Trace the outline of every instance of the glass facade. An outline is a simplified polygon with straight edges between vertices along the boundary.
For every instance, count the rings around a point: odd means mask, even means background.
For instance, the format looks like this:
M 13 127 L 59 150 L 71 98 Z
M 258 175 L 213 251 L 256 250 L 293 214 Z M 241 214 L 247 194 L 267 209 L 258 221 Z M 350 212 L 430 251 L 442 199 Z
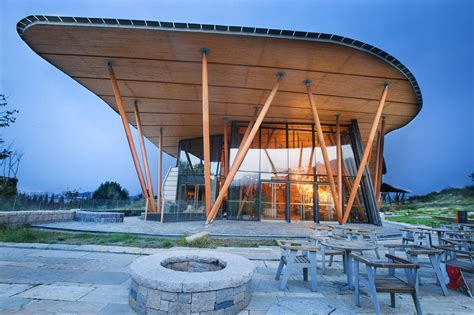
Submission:
M 225 215 L 228 219 L 243 220 L 277 220 L 290 222 L 303 221 L 336 221 L 337 217 L 319 141 L 313 124 L 264 123 L 255 137 L 247 154 L 230 186 L 226 200 L 221 208 L 220 215 Z M 177 204 L 174 210 L 183 219 L 205 219 L 203 163 L 202 158 L 202 138 L 181 141 L 178 160 L 179 171 L 177 195 Z M 357 170 L 359 152 L 354 142 L 360 141 L 360 136 L 356 135 L 352 126 L 341 126 L 343 202 L 345 208 Z M 212 201 L 216 198 L 219 186 L 225 180 L 221 176 L 223 141 L 222 136 L 211 136 L 211 163 Z M 349 222 L 369 222 L 367 203 L 366 188 L 363 180 L 351 212 Z M 327 125 L 322 127 L 334 178 L 337 184 L 336 127 Z M 248 122 L 232 122 L 229 153 L 230 165 L 232 165 L 245 133 Z
M 178 164 L 178 173 L 177 194 L 175 203 L 166 205 L 165 212 L 169 215 L 166 217 L 177 220 L 205 220 L 205 191 L 204 178 L 203 143 L 202 138 L 181 140 L 179 145 Z M 211 190 L 212 202 L 214 201 L 217 193 L 219 184 L 222 164 L 221 162 L 223 137 L 219 136 L 211 136 L 210 142 L 211 150 Z

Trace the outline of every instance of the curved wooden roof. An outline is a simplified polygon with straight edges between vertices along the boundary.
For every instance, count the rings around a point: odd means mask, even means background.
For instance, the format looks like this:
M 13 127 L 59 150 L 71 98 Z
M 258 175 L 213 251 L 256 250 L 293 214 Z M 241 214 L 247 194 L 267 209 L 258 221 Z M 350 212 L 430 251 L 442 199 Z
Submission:
M 363 138 L 367 137 L 384 84 L 391 83 L 384 112 L 387 132 L 404 126 L 414 118 L 422 107 L 422 96 L 415 78 L 407 68 L 391 55 L 375 47 L 356 40 L 330 34 L 229 26 L 113 19 L 44 16 L 35 15 L 21 20 L 17 26 L 18 34 L 40 56 L 97 95 L 117 111 L 106 64 L 112 60 L 130 123 L 134 125 L 133 100 L 138 99 L 145 136 L 154 143 L 158 141 L 159 126 L 164 128 L 164 150 L 175 157 L 179 139 L 202 136 L 201 99 L 201 77 L 200 48 L 208 47 L 211 134 L 221 134 L 224 116 L 231 120 L 250 120 L 256 106 L 262 104 L 274 84 L 276 71 L 284 70 L 287 74 L 264 121 L 293 122 L 313 122 L 303 80 L 308 78 L 313 80 L 315 97 L 323 123 L 334 123 L 336 114 L 340 112 L 342 123 L 349 123 L 356 118 Z

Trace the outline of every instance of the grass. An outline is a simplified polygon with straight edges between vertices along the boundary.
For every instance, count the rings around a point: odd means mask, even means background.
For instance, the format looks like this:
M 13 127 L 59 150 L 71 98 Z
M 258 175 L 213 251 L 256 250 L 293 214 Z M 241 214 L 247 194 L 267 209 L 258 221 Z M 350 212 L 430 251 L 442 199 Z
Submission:
M 227 247 L 247 247 L 270 246 L 276 245 L 275 241 L 271 240 L 228 239 L 207 237 L 201 238 L 191 242 L 187 242 L 184 235 L 181 239 L 172 239 L 160 237 L 134 235 L 122 233 L 70 233 L 36 230 L 29 227 L 12 228 L 0 227 L 0 242 L 33 243 L 65 244 L 78 245 L 104 245 L 125 246 L 147 248 L 169 248 L 177 246 L 186 247 L 204 248 Z
M 436 226 L 437 226 L 443 223 L 447 223 L 447 221 L 445 220 L 440 219 L 432 217 L 409 216 L 408 216 L 399 215 L 395 216 L 388 216 L 384 218 L 389 221 L 400 222 L 413 224 L 417 225 Z
M 395 211 L 391 211 L 387 208 L 382 208 L 383 211 L 392 213 L 392 216 L 386 216 L 385 218 L 390 221 L 402 222 L 414 224 L 421 224 L 431 226 L 449 222 L 453 222 L 456 214 L 456 210 L 474 210 L 474 185 L 461 188 L 448 188 L 444 189 L 439 192 L 433 192 L 423 196 L 415 196 L 411 197 Z M 474 211 L 468 214 L 469 219 L 474 219 Z M 444 221 L 440 216 L 448 217 Z

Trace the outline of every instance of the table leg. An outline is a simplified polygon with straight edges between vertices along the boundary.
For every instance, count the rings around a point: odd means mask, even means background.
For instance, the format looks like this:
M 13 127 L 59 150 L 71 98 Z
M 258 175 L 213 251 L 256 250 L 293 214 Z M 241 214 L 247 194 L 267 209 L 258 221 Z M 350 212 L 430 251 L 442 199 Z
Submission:
M 353 272 L 352 259 L 350 255 L 350 251 L 346 251 L 346 265 L 347 279 L 348 287 L 351 289 L 353 289 Z
M 444 297 L 448 295 L 447 287 L 446 289 L 445 279 L 443 275 L 442 271 L 440 267 L 440 258 L 442 258 L 438 255 L 429 255 L 429 259 L 434 270 L 435 271 L 438 282 L 442 290 Z

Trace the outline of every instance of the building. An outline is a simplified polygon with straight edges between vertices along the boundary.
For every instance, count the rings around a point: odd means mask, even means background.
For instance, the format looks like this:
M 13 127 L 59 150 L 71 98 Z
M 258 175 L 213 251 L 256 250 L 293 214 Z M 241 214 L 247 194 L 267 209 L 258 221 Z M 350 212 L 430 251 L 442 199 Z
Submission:
M 378 211 L 383 164 L 384 135 L 409 123 L 421 109 L 422 99 L 420 89 L 412 73 L 394 57 L 382 50 L 360 41 L 330 34 L 247 27 L 116 19 L 45 16 L 36 15 L 22 19 L 18 24 L 18 33 L 28 46 L 43 58 L 102 99 L 121 116 L 142 190 L 150 211 L 158 213 L 164 207 L 164 220 L 206 219 L 210 222 L 225 215 L 229 219 L 243 220 L 324 221 L 381 223 Z M 145 136 L 163 151 L 177 158 L 177 165 L 166 177 L 167 197 L 156 202 L 146 155 L 141 164 L 130 132 L 129 123 L 139 130 L 141 145 Z M 162 187 L 158 187 L 158 195 L 163 196 Z

